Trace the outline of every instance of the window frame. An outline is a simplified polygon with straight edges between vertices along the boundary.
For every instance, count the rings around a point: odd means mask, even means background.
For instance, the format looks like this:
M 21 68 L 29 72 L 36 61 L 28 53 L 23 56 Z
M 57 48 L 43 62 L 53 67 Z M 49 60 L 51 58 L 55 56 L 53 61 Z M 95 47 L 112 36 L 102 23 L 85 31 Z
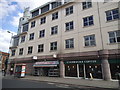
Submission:
M 45 28 L 44 30 L 40 30 L 39 33 L 39 38 L 41 38 L 45 37 Z
M 92 1 L 91 0 L 89 1 L 82 2 L 82 9 L 84 10 L 92 7 Z
M 55 35 L 58 34 L 58 25 L 51 27 L 51 35 Z
M 72 14 L 73 14 L 74 10 L 73 4 L 72 6 L 65 8 L 66 13 L 65 14 L 66 16 Z
M 115 43 L 120 43 L 118 39 L 119 37 L 120 39 L 120 36 L 118 33 L 120 33 L 120 30 L 115 30 L 117 31 L 112 31 L 108 32 L 109 38 L 109 42 L 110 44 Z M 111 37 L 110 34 L 111 33 L 115 34 L 114 35 L 114 37 Z M 111 42 L 111 38 L 112 39 L 116 40 L 113 42 Z M 118 36 L 116 35 L 119 35 L 119 36 Z
M 38 47 L 38 53 L 44 52 L 44 44 L 39 44 Z
M 35 27 L 36 21 L 32 21 L 31 24 L 31 28 Z
M 45 24 L 46 22 L 46 16 L 42 17 L 40 20 L 40 24 Z
M 105 11 L 106 17 L 106 21 L 110 21 L 120 19 L 120 17 L 119 8 L 116 8 L 111 10 Z M 119 12 L 114 14 L 115 13 L 113 13 L 115 9 L 116 10 Z M 117 16 L 118 16 L 118 18 L 114 17 Z M 111 19 L 110 20 L 110 18 L 111 18 Z
M 32 54 L 33 50 L 33 46 L 29 46 L 28 49 L 28 54 Z
M 70 31 L 74 29 L 74 22 L 72 21 L 68 22 L 65 23 L 65 29 L 66 27 L 65 31 Z
M 19 50 L 19 55 L 23 55 L 23 50 L 25 49 L 21 48 Z
M 29 34 L 29 40 L 34 40 L 34 33 L 30 33 L 32 34 Z M 32 35 L 33 35 L 33 36 L 32 37 Z
M 56 12 L 52 14 L 52 20 L 54 20 L 58 19 L 58 12 Z
M 96 46 L 96 41 L 95 34 L 90 35 L 84 36 L 84 46 L 87 47 Z M 91 38 L 92 36 L 93 40 Z M 88 38 L 88 40 L 85 39 Z M 91 43 L 95 42 L 94 43 L 94 44 Z M 86 43 L 87 43 L 87 44 L 86 45 Z
M 57 49 L 57 41 L 53 42 L 51 42 L 50 45 L 50 51 L 56 51 Z
M 94 19 L 93 15 L 85 17 L 83 19 L 83 26 L 86 27 L 94 25 Z M 92 18 L 91 20 L 89 19 Z M 86 22 L 85 20 L 86 18 Z
M 15 56 L 15 54 L 16 50 L 14 49 L 12 50 L 11 51 L 11 56 Z
M 21 43 L 25 42 L 25 37 L 27 36 L 23 35 L 25 36 L 21 36 Z M 24 37 L 24 38 L 23 39 L 23 37 Z
M 65 42 L 65 48 L 68 49 L 72 48 L 70 49 L 74 48 L 74 38 L 70 38 L 72 39 L 66 39 Z

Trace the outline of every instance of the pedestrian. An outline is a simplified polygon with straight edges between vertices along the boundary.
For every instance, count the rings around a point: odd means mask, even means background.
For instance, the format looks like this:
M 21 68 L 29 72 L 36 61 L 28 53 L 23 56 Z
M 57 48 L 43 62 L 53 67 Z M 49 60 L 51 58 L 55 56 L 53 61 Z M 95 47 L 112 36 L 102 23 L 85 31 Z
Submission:
M 6 76 L 6 70 L 4 70 L 4 76 Z

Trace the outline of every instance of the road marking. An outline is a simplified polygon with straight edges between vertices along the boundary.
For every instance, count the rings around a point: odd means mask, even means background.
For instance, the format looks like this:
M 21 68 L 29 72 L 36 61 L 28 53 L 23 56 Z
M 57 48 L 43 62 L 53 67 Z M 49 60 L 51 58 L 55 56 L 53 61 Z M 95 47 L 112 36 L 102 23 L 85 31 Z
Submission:
M 69 85 L 62 85 L 60 84 L 55 86 L 65 88 L 70 88 Z

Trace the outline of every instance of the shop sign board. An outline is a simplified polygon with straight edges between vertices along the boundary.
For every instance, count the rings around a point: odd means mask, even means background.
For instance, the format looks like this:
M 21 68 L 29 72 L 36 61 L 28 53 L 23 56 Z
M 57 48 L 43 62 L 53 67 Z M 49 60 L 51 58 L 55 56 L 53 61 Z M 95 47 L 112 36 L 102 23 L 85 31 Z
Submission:
M 108 61 L 110 64 L 114 63 L 118 63 L 116 64 L 120 63 L 120 59 L 111 59 L 113 60 L 108 60 Z
M 25 67 L 27 66 L 22 66 L 21 77 L 24 77 L 25 75 Z
M 57 61 L 45 61 L 43 62 L 36 62 L 35 65 L 50 65 L 59 64 L 59 62 Z
M 91 63 L 96 64 L 97 63 L 98 64 L 102 62 L 99 60 L 79 60 L 77 61 L 66 61 L 63 63 L 68 64 L 87 64 Z

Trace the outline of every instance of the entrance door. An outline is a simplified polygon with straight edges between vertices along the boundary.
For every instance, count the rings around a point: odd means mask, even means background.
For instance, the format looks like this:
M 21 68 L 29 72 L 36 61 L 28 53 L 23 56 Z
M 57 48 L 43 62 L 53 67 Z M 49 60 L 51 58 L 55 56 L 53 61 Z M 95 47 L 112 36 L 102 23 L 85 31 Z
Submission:
M 84 69 L 83 65 L 79 65 L 79 77 L 84 77 Z

